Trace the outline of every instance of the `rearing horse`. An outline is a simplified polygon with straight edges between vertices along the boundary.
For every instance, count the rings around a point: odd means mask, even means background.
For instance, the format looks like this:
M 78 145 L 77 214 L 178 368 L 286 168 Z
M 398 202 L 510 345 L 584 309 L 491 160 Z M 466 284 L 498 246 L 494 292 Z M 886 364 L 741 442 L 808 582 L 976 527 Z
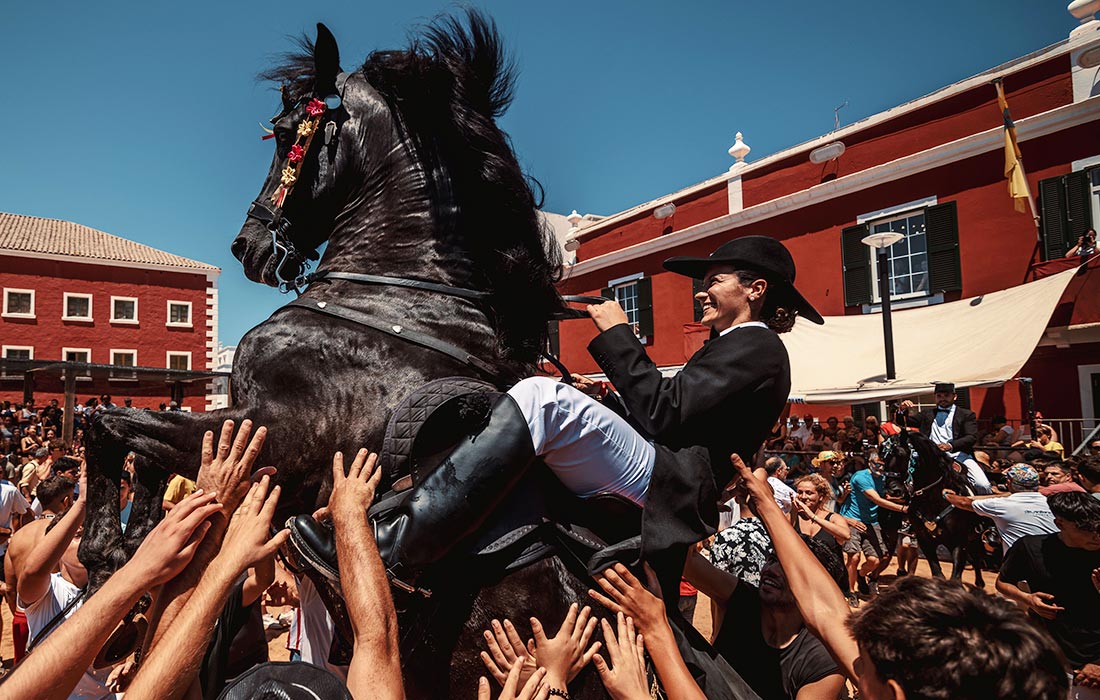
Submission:
M 301 296 L 245 335 L 238 347 L 232 378 L 233 407 L 202 414 L 118 410 L 106 413 L 88 429 L 89 507 L 81 554 L 94 590 L 133 553 L 160 516 L 160 500 L 168 473 L 196 477 L 200 437 L 226 420 L 250 418 L 270 431 L 258 464 L 276 464 L 283 489 L 280 517 L 309 512 L 328 500 L 333 452 L 353 453 L 363 445 L 379 450 L 388 419 L 404 397 L 429 381 L 454 376 L 477 378 L 501 388 L 532 373 L 546 341 L 547 322 L 564 307 L 555 287 L 561 265 L 557 248 L 538 218 L 536 198 L 496 120 L 511 100 L 513 77 L 493 23 L 472 10 L 466 23 L 447 17 L 434 23 L 406 50 L 374 52 L 357 71 L 342 72 L 336 40 L 322 24 L 315 39 L 264 76 L 282 82 L 283 107 L 273 122 L 276 153 L 264 185 L 232 247 L 250 280 L 301 290 Z M 554 555 L 514 572 L 462 569 L 426 604 L 401 612 L 403 662 L 409 698 L 470 697 L 483 670 L 477 655 L 481 633 L 491 619 L 539 617 L 546 625 L 558 626 L 572 601 L 584 601 L 589 583 Z M 127 451 L 139 455 L 134 507 L 125 535 L 118 522 L 118 476 Z M 585 670 L 570 689 L 576 697 L 606 697 L 594 673 Z M 303 277 L 307 259 L 328 242 L 315 274 Z M 387 474 L 379 491 L 394 487 L 395 475 Z
M 920 434 L 903 429 L 899 434 L 885 438 L 880 446 L 886 472 L 903 478 L 909 498 L 909 518 L 912 524 L 912 530 L 935 578 L 944 578 L 937 552 L 938 546 L 942 544 L 951 552 L 953 565 L 952 579 L 960 579 L 968 561 L 972 564 L 975 572 L 975 584 L 981 588 L 984 584 L 982 570 L 985 555 L 980 536 L 980 524 L 986 520 L 974 513 L 952 507 L 943 496 L 943 489 L 949 489 L 961 494 L 969 492 L 966 477 L 954 468 L 954 461 L 929 439 Z

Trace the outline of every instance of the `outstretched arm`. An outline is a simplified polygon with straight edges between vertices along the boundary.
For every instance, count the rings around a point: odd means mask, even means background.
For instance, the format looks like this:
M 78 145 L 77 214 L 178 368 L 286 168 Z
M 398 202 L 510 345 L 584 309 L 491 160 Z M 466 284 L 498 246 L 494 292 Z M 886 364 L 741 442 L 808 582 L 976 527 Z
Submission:
M 190 561 L 209 527 L 208 517 L 221 508 L 213 502 L 214 494 L 204 494 L 200 491 L 185 500 L 148 535 L 131 560 L 106 582 L 100 591 L 89 599 L 72 617 L 61 625 L 11 673 L 4 683 L 5 697 L 46 698 L 50 700 L 63 700 L 68 697 L 118 623 L 144 593 L 176 575 Z M 43 678 L 51 678 L 49 683 L 43 684 Z
M 381 469 L 375 469 L 379 455 L 360 449 L 345 478 L 342 452 L 336 452 L 333 461 L 333 489 L 328 506 L 335 528 L 337 550 L 342 576 L 342 587 L 354 638 L 354 650 L 348 674 L 347 687 L 355 699 L 402 700 L 404 692 L 400 665 L 396 615 L 384 566 L 379 554 L 367 513 L 381 475 Z
M 776 554 L 782 567 L 798 609 L 810 631 L 821 640 L 848 677 L 854 682 L 859 681 L 853 664 L 859 655 L 857 646 L 845 624 L 849 609 L 843 593 L 793 528 L 775 502 L 769 484 L 755 478 L 739 456 L 735 454 L 730 456 L 734 467 L 751 496 L 754 509 L 768 531 Z
M 50 577 L 84 521 L 86 510 L 87 484 L 85 467 L 81 466 L 79 482 L 79 493 L 77 499 L 60 520 L 28 553 L 22 571 L 18 573 L 17 593 L 22 603 L 29 606 L 43 597 L 49 589 Z

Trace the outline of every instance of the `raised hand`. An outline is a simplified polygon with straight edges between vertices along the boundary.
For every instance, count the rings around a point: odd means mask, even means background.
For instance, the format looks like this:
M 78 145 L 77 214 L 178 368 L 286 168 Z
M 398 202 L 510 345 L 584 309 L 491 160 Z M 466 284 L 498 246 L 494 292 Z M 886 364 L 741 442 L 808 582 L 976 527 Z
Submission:
M 612 611 L 632 618 L 638 629 L 647 634 L 658 627 L 668 624 L 664 604 L 659 596 L 649 590 L 620 562 L 596 576 L 596 580 L 603 593 L 592 590 L 588 591 L 589 595 L 602 605 Z M 653 590 L 660 591 L 655 576 L 649 566 L 645 565 L 648 582 Z
M 270 477 L 264 476 L 259 482 L 252 485 L 230 522 L 222 546 L 213 565 L 225 565 L 232 570 L 241 572 L 260 561 L 273 556 L 289 535 L 289 530 L 282 530 L 270 538 L 271 521 L 279 500 L 280 487 L 276 485 L 269 496 Z
M 650 696 L 645 660 L 644 640 L 641 634 L 636 635 L 632 618 L 626 617 L 621 613 L 617 613 L 617 636 L 613 631 L 611 625 L 605 620 L 601 620 L 605 648 L 611 662 L 610 666 L 601 655 L 597 654 L 593 657 L 594 664 L 606 689 L 613 700 L 647 700 Z
M 548 700 L 550 687 L 545 681 L 546 669 L 540 668 L 526 681 L 518 695 L 516 694 L 520 675 L 521 665 L 515 665 L 507 676 L 501 693 L 498 700 Z M 491 700 L 491 691 L 487 677 L 481 677 L 479 681 L 478 694 L 478 700 Z
M 496 681 L 503 686 L 512 667 L 518 664 L 522 666 L 520 681 L 525 683 L 536 670 L 537 666 L 534 654 L 529 653 L 517 631 L 510 620 L 505 619 L 503 625 L 495 618 L 491 623 L 492 630 L 485 630 L 483 634 L 488 650 L 480 653 L 481 660 Z
M 199 489 L 181 501 L 164 518 L 146 537 L 125 568 L 127 576 L 133 576 L 143 581 L 151 588 L 170 580 L 180 573 L 193 558 L 202 540 L 210 526 L 209 517 L 221 511 L 222 506 L 214 500 L 216 495 Z
M 562 690 L 591 660 L 600 647 L 600 643 L 596 642 L 589 648 L 588 644 L 596 627 L 596 618 L 590 618 L 591 608 L 586 606 L 578 613 L 578 606 L 575 602 L 570 607 L 564 621 L 554 637 L 548 638 L 540 621 L 532 616 L 530 620 L 534 637 L 534 646 L 531 650 L 539 667 L 545 668 L 547 672 L 546 678 L 549 685 Z
M 217 494 L 218 501 L 225 506 L 224 512 L 227 517 L 236 511 L 249 490 L 249 477 L 254 463 L 263 445 L 268 430 L 262 426 L 257 429 L 255 435 L 249 440 L 252 429 L 252 421 L 246 419 L 242 423 L 234 440 L 234 422 L 228 419 L 223 423 L 215 452 L 213 431 L 207 431 L 203 437 L 201 465 L 197 477 L 197 486 L 205 491 Z
M 627 323 L 629 322 L 627 315 L 621 306 L 617 301 L 609 300 L 596 305 L 588 305 L 586 309 L 599 331 L 602 332 L 614 326 Z
M 810 520 L 814 517 L 815 513 L 809 509 L 805 503 L 796 497 L 793 500 L 799 511 L 798 513 L 799 517 L 805 520 Z
M 367 511 L 374 498 L 375 492 L 381 476 L 381 470 L 376 469 L 378 455 L 364 448 L 359 450 L 345 477 L 344 470 L 344 458 L 341 452 L 335 453 L 333 460 L 333 489 L 329 499 L 327 511 L 336 523 L 342 519 L 367 520 Z

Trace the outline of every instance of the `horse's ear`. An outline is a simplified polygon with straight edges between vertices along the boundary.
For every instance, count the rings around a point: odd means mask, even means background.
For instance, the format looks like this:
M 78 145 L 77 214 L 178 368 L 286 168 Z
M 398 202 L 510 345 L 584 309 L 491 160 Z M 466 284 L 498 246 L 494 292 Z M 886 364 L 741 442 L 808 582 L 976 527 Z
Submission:
M 323 23 L 317 23 L 317 36 L 314 46 L 314 56 L 315 94 L 322 97 L 336 93 L 336 79 L 341 71 L 338 46 L 335 37 Z

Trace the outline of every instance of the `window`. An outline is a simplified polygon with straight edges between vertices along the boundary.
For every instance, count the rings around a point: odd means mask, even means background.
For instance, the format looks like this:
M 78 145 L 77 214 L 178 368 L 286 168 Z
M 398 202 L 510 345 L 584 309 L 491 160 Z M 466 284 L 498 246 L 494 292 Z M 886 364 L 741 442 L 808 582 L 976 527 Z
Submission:
M 652 280 L 640 274 L 637 274 L 609 281 L 609 286 L 600 292 L 603 297 L 616 300 L 624 310 L 635 334 L 644 342 L 653 332 Z
M 112 349 L 110 352 L 111 364 L 117 367 L 137 367 L 136 350 L 116 350 Z M 136 372 L 129 372 L 124 370 L 112 369 L 109 376 L 110 379 L 137 380 Z
M 175 370 L 191 370 L 191 352 L 167 352 L 167 368 Z
M 192 327 L 191 314 L 192 306 L 191 302 L 172 301 L 168 301 L 168 320 L 167 325 L 171 327 Z
M 955 201 L 922 206 L 932 200 L 925 200 L 858 218 L 858 225 L 845 228 L 841 236 L 845 306 L 866 305 L 880 302 L 878 259 L 877 251 L 861 242 L 868 234 L 892 231 L 903 234 L 904 238 L 887 250 L 891 297 L 897 299 L 915 299 L 927 297 L 930 304 L 942 299 L 940 292 L 960 291 L 962 287 L 957 210 Z
M 1095 228 L 1095 223 L 1100 217 L 1100 165 L 1063 175 L 1039 181 L 1040 230 L 1042 241 L 1043 258 L 1049 260 L 1064 257 L 1070 248 L 1075 246 L 1079 237 L 1091 228 Z
M 68 321 L 92 321 L 92 294 L 64 293 L 64 307 L 62 319 Z
M 62 348 L 62 357 L 64 361 L 78 363 L 91 363 L 91 353 L 90 349 L 71 348 Z M 90 370 L 77 370 L 76 379 L 91 380 Z
M 29 360 L 33 359 L 33 346 L 17 346 L 5 345 L 0 348 L 3 358 L 11 360 Z M 2 373 L 0 378 L 22 378 L 22 373 Z
M 870 233 L 895 232 L 906 236 L 887 250 L 889 263 L 890 295 L 894 298 L 901 299 L 929 294 L 928 279 L 928 262 L 925 215 L 922 210 L 879 221 L 870 224 Z M 877 251 L 871 251 L 872 279 L 879 280 L 878 259 Z M 881 302 L 878 285 L 872 285 L 872 297 L 875 302 Z
M 35 318 L 35 290 L 7 288 L 4 290 L 3 309 L 2 313 L 3 317 L 16 318 Z
M 138 324 L 138 299 L 129 297 L 121 297 L 111 296 L 111 323 L 119 323 Z

